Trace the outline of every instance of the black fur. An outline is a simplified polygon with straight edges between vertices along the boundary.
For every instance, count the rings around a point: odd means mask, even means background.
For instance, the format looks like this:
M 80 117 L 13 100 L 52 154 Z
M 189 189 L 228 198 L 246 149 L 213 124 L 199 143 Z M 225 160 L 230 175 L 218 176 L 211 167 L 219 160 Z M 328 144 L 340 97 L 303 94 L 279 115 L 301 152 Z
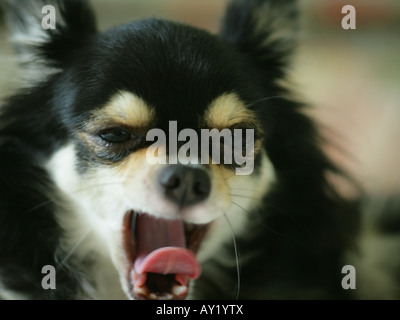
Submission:
M 247 299 L 272 298 L 344 298 L 348 293 L 341 288 L 340 282 L 344 251 L 352 244 L 352 235 L 356 233 L 357 215 L 335 193 L 324 177 L 328 171 L 338 172 L 320 150 L 320 140 L 312 121 L 302 113 L 303 105 L 289 99 L 286 90 L 278 83 L 285 77 L 288 57 L 294 44 L 290 38 L 268 42 L 275 31 L 266 22 L 264 30 L 256 31 L 254 14 L 266 5 L 282 13 L 283 24 L 295 23 L 296 11 L 285 1 L 234 1 L 229 7 L 219 37 L 186 25 L 154 19 L 145 20 L 120 26 L 101 34 L 97 33 L 93 16 L 86 1 L 56 1 L 61 7 L 65 25 L 50 33 L 50 41 L 35 48 L 35 53 L 47 61 L 46 67 L 60 69 L 55 74 L 8 99 L 2 109 L 0 124 L 0 275 L 6 287 L 32 298 L 70 299 L 79 297 L 80 278 L 86 271 L 80 267 L 74 270 L 57 270 L 57 290 L 49 294 L 41 289 L 41 267 L 48 264 L 57 265 L 54 254 L 63 231 L 53 217 L 57 194 L 52 183 L 40 164 L 63 145 L 75 137 L 93 110 L 102 106 L 119 90 L 127 90 L 135 93 L 156 108 L 157 120 L 156 128 L 167 129 L 169 120 L 177 120 L 182 127 L 198 129 L 198 115 L 213 99 L 226 92 L 235 92 L 255 111 L 263 126 L 264 134 L 264 147 L 276 170 L 278 179 L 273 189 L 263 200 L 263 206 L 256 212 L 249 213 L 254 221 L 252 230 L 244 237 L 236 239 L 241 257 L 239 298 Z M 204 275 L 196 284 L 195 295 L 199 298 L 235 298 L 237 288 L 236 265 L 224 265 L 216 260 L 206 263 Z M 19 15 L 20 3 L 12 0 L 11 20 L 16 19 L 25 24 L 24 17 Z M 83 145 L 79 151 L 83 158 L 91 157 Z M 229 259 L 234 261 L 234 249 L 227 248 Z

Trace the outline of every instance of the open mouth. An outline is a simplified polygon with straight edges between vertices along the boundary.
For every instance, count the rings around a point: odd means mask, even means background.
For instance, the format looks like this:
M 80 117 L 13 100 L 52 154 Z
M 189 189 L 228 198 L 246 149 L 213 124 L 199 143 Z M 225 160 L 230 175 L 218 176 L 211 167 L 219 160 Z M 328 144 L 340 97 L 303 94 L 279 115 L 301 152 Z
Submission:
M 201 273 L 201 267 L 195 256 L 210 224 L 200 225 L 186 223 L 182 220 L 170 220 L 155 217 L 145 213 L 141 213 L 131 210 L 124 217 L 124 246 L 129 262 L 128 279 L 130 292 L 134 299 L 169 300 L 185 298 L 188 292 L 189 280 L 198 278 Z

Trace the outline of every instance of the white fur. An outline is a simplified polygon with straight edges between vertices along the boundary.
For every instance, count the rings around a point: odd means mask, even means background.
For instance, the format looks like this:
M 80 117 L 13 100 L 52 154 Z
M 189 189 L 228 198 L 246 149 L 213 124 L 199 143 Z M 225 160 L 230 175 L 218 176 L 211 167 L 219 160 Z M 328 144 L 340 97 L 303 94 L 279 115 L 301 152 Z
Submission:
M 250 213 L 258 207 L 261 203 L 262 198 L 268 191 L 276 180 L 276 175 L 273 166 L 264 151 L 262 157 L 262 162 L 259 175 L 257 172 L 258 178 L 253 177 L 256 175 L 242 176 L 233 176 L 228 180 L 231 196 L 231 203 L 224 216 L 219 217 L 214 223 L 212 227 L 212 231 L 206 238 L 198 255 L 200 261 L 204 261 L 216 255 L 223 242 L 231 242 L 233 237 L 246 232 L 249 218 L 254 218 L 253 216 L 249 217 Z
M 7 290 L 4 286 L 3 288 L 2 283 L 0 279 L 0 300 L 27 300 L 29 299 L 25 296 L 15 292 L 16 291 Z
M 23 85 L 27 87 L 31 86 L 38 82 L 43 80 L 60 71 L 59 69 L 49 67 L 46 60 L 38 55 L 35 47 L 50 42 L 50 32 L 58 32 L 57 29 L 53 30 L 46 30 L 42 28 L 41 22 L 44 16 L 42 13 L 42 7 L 48 3 L 41 1 L 27 1 L 22 4 L 18 1 L 10 1 L 13 5 L 17 7 L 23 18 L 22 22 L 17 19 L 9 19 L 8 24 L 11 30 L 11 39 L 17 49 L 19 61 L 22 67 L 20 74 L 23 81 Z M 64 25 L 64 22 L 57 6 L 55 6 L 56 12 L 57 27 Z
M 87 187 L 82 184 L 76 171 L 76 164 L 74 148 L 71 145 L 57 152 L 54 157 L 48 162 L 47 167 L 57 185 L 66 205 L 60 205 L 59 210 L 56 214 L 59 222 L 66 232 L 66 236 L 63 240 L 61 245 L 63 250 L 67 252 L 67 256 L 60 259 L 60 263 L 68 265 L 68 259 L 70 255 L 74 255 L 79 259 L 83 259 L 90 255 L 95 255 L 96 263 L 94 267 L 92 276 L 97 284 L 95 290 L 89 282 L 84 284 L 87 294 L 87 298 L 94 299 L 122 299 L 126 297 L 119 284 L 119 275 L 112 261 L 110 253 L 110 242 L 115 244 L 115 241 L 108 241 L 106 231 L 106 223 L 102 222 L 100 217 L 93 210 L 92 206 L 85 202 L 84 196 L 78 196 L 87 192 Z
M 68 205 L 67 208 L 61 208 L 57 215 L 58 220 L 68 233 L 63 243 L 64 250 L 82 258 L 90 254 L 98 255 L 95 278 L 100 292 L 96 298 L 121 298 L 121 285 L 115 285 L 120 278 L 124 292 L 128 292 L 126 273 L 129 266 L 122 245 L 122 231 L 123 219 L 126 212 L 132 209 L 165 218 L 179 218 L 175 206 L 164 199 L 156 190 L 156 178 L 162 166 L 150 166 L 140 154 L 134 153 L 124 162 L 123 167 L 97 167 L 82 175 L 78 174 L 76 170 L 77 163 L 73 144 L 71 144 L 57 152 L 46 166 Z M 217 220 L 211 234 L 208 238 L 200 255 L 202 260 L 210 257 L 221 243 L 232 239 L 232 231 L 224 217 L 225 213 L 236 233 L 245 227 L 245 222 L 248 215 L 244 210 L 249 210 L 258 205 L 254 198 L 260 198 L 267 190 L 275 178 L 272 165 L 264 153 L 260 176 L 237 176 L 227 179 L 223 186 L 217 186 L 214 180 L 210 197 L 203 203 L 182 212 L 182 219 L 192 223 L 206 223 Z M 240 207 L 231 204 L 230 199 L 231 188 L 242 188 L 249 189 L 241 194 L 251 194 L 251 198 L 238 197 L 234 200 Z
M 253 18 L 255 22 L 256 28 L 253 32 L 263 32 L 267 30 L 273 31 L 269 35 L 264 41 L 262 45 L 271 49 L 277 48 L 280 50 L 285 50 L 290 48 L 297 38 L 297 28 L 296 22 L 291 20 L 290 15 L 295 9 L 294 5 L 290 4 L 285 4 L 281 0 L 279 5 L 267 1 L 263 6 L 255 11 Z M 269 46 L 277 41 L 280 43 L 280 46 Z

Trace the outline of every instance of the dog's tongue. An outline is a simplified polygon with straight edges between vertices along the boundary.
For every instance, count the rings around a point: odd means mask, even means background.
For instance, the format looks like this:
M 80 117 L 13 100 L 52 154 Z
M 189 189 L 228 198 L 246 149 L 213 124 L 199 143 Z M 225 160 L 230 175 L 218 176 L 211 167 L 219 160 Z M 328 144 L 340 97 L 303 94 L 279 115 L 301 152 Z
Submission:
M 172 274 L 183 275 L 193 279 L 198 277 L 201 271 L 200 266 L 193 253 L 186 248 L 185 241 L 185 236 L 183 222 L 180 220 L 173 220 L 159 219 L 146 214 L 141 214 L 137 216 L 136 225 L 136 247 L 137 253 L 134 267 L 137 274 L 149 273 Z

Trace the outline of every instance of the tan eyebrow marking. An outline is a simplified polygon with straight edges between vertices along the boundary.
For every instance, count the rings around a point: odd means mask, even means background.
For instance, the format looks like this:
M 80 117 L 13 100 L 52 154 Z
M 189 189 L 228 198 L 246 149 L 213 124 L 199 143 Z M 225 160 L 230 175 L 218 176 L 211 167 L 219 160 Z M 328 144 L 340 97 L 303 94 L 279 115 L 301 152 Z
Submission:
M 238 124 L 247 124 L 255 128 L 259 128 L 259 124 L 253 111 L 249 110 L 236 94 L 232 93 L 228 93 L 220 96 L 212 102 L 206 111 L 203 120 L 206 125 L 210 128 L 215 128 L 219 129 L 228 128 L 232 127 Z
M 144 128 L 149 126 L 155 121 L 155 110 L 147 104 L 144 100 L 130 92 L 122 91 L 114 95 L 108 103 L 101 109 L 94 111 L 91 119 L 85 129 L 90 131 L 91 128 L 103 127 L 115 124 L 116 125 L 122 125 L 134 128 Z

